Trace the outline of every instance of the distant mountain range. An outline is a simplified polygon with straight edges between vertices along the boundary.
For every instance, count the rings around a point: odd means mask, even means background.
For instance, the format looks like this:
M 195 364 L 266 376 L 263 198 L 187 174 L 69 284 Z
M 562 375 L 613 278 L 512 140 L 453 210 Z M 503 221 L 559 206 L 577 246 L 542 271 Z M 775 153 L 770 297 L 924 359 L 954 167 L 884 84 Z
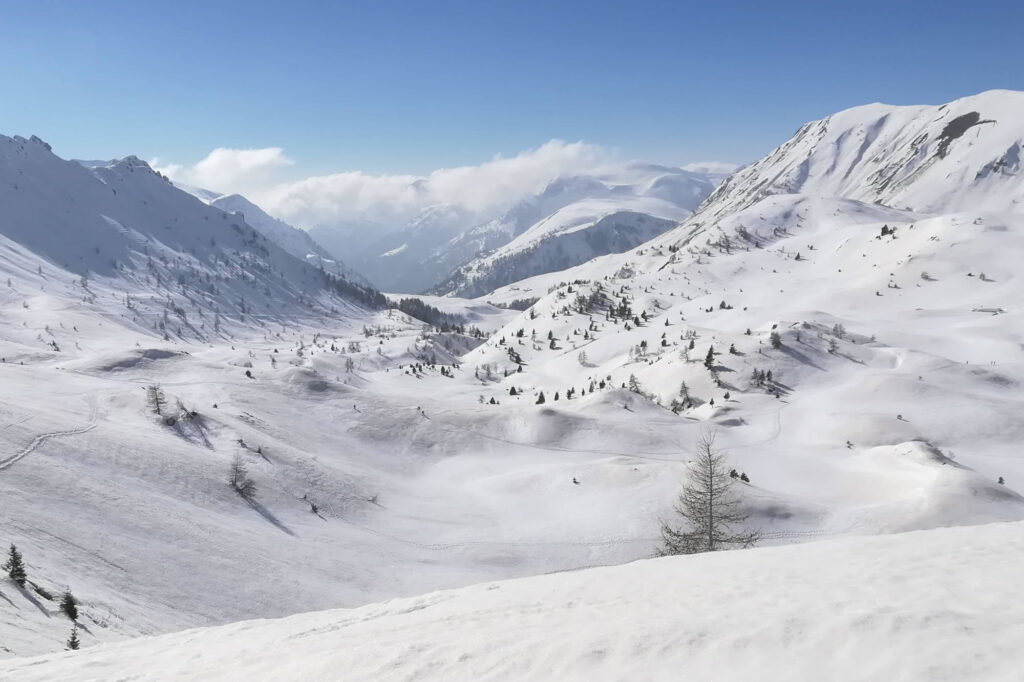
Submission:
M 649 164 L 632 163 L 600 175 L 561 177 L 550 183 L 542 192 L 522 199 L 499 216 L 484 219 L 479 215 L 454 206 L 433 206 L 407 223 L 393 226 L 352 224 L 314 227 L 310 234 L 332 253 L 337 253 L 382 290 L 467 295 L 476 295 L 524 277 L 584 262 L 596 256 L 633 247 L 685 218 L 714 188 L 720 174 L 688 171 Z M 600 221 L 611 214 L 629 212 L 642 220 Z M 582 233 L 567 241 L 562 238 L 567 231 Z M 504 264 L 491 272 L 498 259 Z M 583 232 L 594 232 L 583 240 Z M 521 257 L 513 254 L 529 251 Z

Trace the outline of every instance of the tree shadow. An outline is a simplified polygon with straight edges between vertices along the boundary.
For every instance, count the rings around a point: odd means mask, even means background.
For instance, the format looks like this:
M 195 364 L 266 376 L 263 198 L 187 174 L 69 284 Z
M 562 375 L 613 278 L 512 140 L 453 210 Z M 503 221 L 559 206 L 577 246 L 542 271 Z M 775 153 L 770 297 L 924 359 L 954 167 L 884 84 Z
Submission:
M 865 365 L 866 363 L 859 359 L 855 358 L 848 354 L 843 353 L 836 351 L 834 355 L 838 356 L 858 364 Z
M 260 514 L 263 518 L 283 532 L 291 536 L 297 536 L 294 532 L 273 515 L 267 508 L 252 498 L 244 498 L 248 505 Z
M 24 587 L 18 586 L 18 588 L 22 595 L 40 611 L 49 618 L 52 616 L 48 609 L 38 601 L 32 593 L 32 591 Z
M 772 381 L 772 387 L 784 394 L 788 394 L 792 392 L 792 388 L 782 382 Z
M 785 345 L 780 347 L 780 351 L 788 355 L 799 362 L 810 366 L 820 371 L 825 371 L 825 369 L 814 363 L 810 357 L 790 346 Z

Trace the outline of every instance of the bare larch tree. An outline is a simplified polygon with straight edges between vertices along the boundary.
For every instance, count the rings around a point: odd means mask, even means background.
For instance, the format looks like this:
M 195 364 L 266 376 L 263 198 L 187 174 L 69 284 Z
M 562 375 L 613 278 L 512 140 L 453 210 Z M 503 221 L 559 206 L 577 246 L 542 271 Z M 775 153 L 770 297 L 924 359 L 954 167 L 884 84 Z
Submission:
M 748 517 L 741 507 L 741 501 L 724 455 L 714 448 L 714 434 L 704 434 L 698 439 L 695 457 L 690 466 L 688 478 L 674 508 L 684 521 L 682 528 L 662 521 L 661 531 L 663 543 L 658 551 L 659 555 L 688 554 L 751 546 L 760 538 L 760 531 L 742 528 Z

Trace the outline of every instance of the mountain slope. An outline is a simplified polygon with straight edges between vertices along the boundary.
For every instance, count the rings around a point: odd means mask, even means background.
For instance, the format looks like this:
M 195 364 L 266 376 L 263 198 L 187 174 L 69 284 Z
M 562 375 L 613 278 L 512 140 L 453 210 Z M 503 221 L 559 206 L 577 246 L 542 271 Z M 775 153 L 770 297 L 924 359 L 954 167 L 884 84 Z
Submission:
M 1019 676 L 1017 653 L 1024 630 L 1024 610 L 1015 590 L 1024 567 L 1022 523 L 930 531 L 876 538 L 852 538 L 809 545 L 651 560 L 620 566 L 481 585 L 342 611 L 304 614 L 276 621 L 254 621 L 0 664 L 0 674 L 21 680 L 143 679 L 154 675 L 179 680 L 335 679 L 343 670 L 347 680 L 698 679 L 733 680 L 1016 680 Z
M 218 196 L 211 199 L 208 203 L 230 214 L 240 213 L 242 219 L 291 255 L 326 271 L 365 286 L 369 286 L 368 281 L 331 254 L 313 239 L 307 232 L 291 226 L 271 216 L 240 194 Z
M 500 218 L 461 235 L 462 243 L 475 245 L 479 251 L 435 288 L 436 293 L 464 296 L 477 296 L 512 282 L 539 274 L 565 269 L 598 256 L 626 251 L 669 229 L 688 215 L 713 189 L 714 183 L 705 176 L 655 165 L 632 163 L 614 174 L 597 178 L 573 178 L 553 183 L 541 195 L 522 202 Z
M 939 106 L 898 107 L 876 104 L 853 108 L 802 126 L 791 139 L 759 161 L 731 175 L 708 199 L 698 212 L 705 223 L 749 206 L 770 194 L 789 193 L 848 198 L 931 214 L 964 210 L 985 211 L 1017 211 L 1024 199 L 1021 177 L 1021 156 L 1024 134 L 1019 123 L 1024 109 L 1024 92 L 990 91 Z
M 540 274 L 565 270 L 600 255 L 624 252 L 657 236 L 674 227 L 687 215 L 684 210 L 658 199 L 638 198 L 631 200 L 588 199 L 573 203 L 549 215 L 485 257 L 476 258 L 460 268 L 439 286 L 438 290 L 468 297 L 479 296 L 510 283 Z
M 103 296 L 115 295 L 131 322 L 159 330 L 162 334 L 206 339 L 220 317 L 257 322 L 268 318 L 327 313 L 330 308 L 347 305 L 332 294 L 335 287 L 319 269 L 290 255 L 242 220 L 210 206 L 179 190 L 135 156 L 88 169 L 78 163 L 59 159 L 41 139 L 0 136 L 0 236 L 14 252 L 24 253 L 27 262 L 16 265 L 6 258 L 6 275 L 14 281 L 34 287 L 39 279 L 77 277 L 78 295 L 95 299 L 89 285 L 109 289 Z M 365 304 L 375 300 L 372 290 L 342 282 L 340 291 Z

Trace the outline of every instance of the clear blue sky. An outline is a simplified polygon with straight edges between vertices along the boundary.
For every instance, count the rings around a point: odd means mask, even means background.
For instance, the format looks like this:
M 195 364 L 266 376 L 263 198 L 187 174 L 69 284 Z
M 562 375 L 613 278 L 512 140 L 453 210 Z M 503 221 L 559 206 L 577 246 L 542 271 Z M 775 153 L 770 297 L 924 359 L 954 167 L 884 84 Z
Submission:
M 437 167 L 481 162 L 496 153 L 511 155 L 554 138 L 584 140 L 618 150 L 624 156 L 672 164 L 698 160 L 751 161 L 781 142 L 803 122 L 864 102 L 937 103 L 992 88 L 1024 89 L 1024 2 L 785 2 L 637 2 L 486 0 L 471 2 L 306 2 L 0 1 L 0 134 L 40 134 L 64 157 L 107 158 L 132 154 L 192 164 L 215 147 L 283 147 L 304 174 L 353 169 L 380 172 L 421 172 Z

